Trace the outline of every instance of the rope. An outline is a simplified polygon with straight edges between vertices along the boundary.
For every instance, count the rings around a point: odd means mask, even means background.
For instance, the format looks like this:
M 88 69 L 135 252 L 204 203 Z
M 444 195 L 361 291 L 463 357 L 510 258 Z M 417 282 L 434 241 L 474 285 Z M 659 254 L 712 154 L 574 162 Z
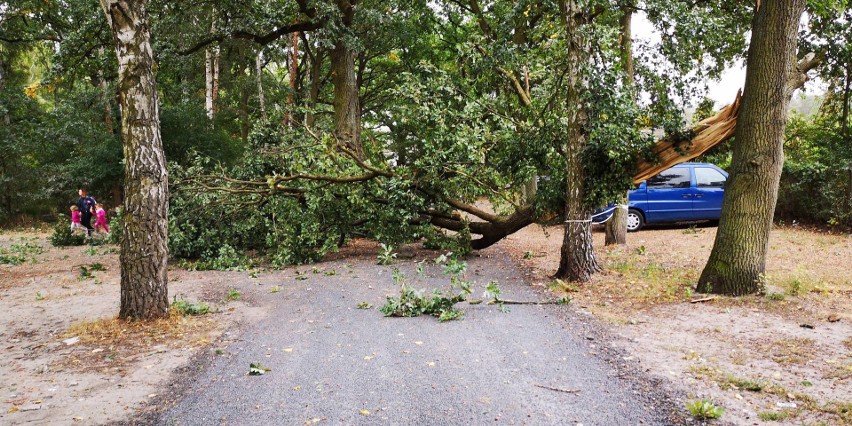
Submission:
M 616 209 L 622 209 L 627 210 L 629 206 L 622 204 L 617 204 L 612 207 L 601 212 L 593 215 L 589 219 L 577 220 L 565 220 L 565 223 L 590 223 L 594 225 L 603 224 L 607 222 L 613 215 L 608 216 L 607 218 L 600 222 L 596 222 L 591 219 L 611 212 L 612 212 Z

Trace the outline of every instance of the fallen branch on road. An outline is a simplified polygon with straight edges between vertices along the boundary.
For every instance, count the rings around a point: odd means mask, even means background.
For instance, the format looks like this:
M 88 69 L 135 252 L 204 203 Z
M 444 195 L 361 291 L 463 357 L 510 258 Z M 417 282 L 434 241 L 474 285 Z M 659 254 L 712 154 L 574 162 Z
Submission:
M 568 389 L 564 389 L 547 386 L 546 385 L 534 384 L 534 386 L 542 388 L 559 392 L 566 393 L 574 394 L 576 395 L 580 393 L 580 390 Z

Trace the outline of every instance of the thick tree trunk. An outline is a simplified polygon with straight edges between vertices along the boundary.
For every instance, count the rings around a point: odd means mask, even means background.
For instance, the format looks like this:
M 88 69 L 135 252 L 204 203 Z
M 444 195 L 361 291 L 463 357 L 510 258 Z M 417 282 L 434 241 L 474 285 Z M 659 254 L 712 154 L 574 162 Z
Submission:
M 587 90 L 583 68 L 589 56 L 589 41 L 581 28 L 586 17 L 582 8 L 575 0 L 562 0 L 559 5 L 567 41 L 567 58 L 568 68 L 565 74 L 566 87 L 567 133 L 563 147 L 566 158 L 566 183 L 565 228 L 559 268 L 554 276 L 574 281 L 588 281 L 594 273 L 599 271 L 592 244 L 590 209 L 585 206 L 584 169 L 582 154 L 586 147 L 587 141 L 586 129 L 588 118 L 588 114 L 583 104 L 584 91 Z
M 263 55 L 262 50 L 257 53 L 255 60 L 255 67 L 257 87 L 257 92 L 259 107 L 262 119 L 267 120 L 266 104 L 263 89 L 262 79 L 263 75 Z
M 622 64 L 624 68 L 624 84 L 632 93 L 634 84 L 634 61 L 632 53 L 632 23 L 633 7 L 630 5 L 622 8 L 622 15 L 620 19 L 620 51 Z M 605 224 L 605 245 L 622 245 L 627 243 L 627 209 L 620 207 L 628 203 L 628 196 L 625 194 L 615 202 L 620 206 L 614 210 L 612 216 Z
M 120 319 L 147 319 L 167 316 L 169 312 L 167 284 L 167 260 L 168 256 L 167 235 L 168 191 L 167 172 L 161 138 L 157 94 L 149 28 L 144 0 L 99 0 L 113 33 L 118 64 L 118 90 L 121 101 L 121 129 L 125 162 L 123 234 L 120 257 L 121 267 L 121 298 Z
M 789 100 L 792 93 L 789 83 L 790 77 L 797 73 L 795 58 L 797 30 L 806 0 L 778 0 L 763 3 L 758 10 L 754 21 L 747 65 L 745 90 L 735 132 L 736 136 L 731 168 L 722 208 L 720 223 L 710 258 L 702 273 L 697 287 L 699 291 L 730 295 L 744 295 L 761 291 L 770 233 L 784 157 L 783 145 Z
M 339 40 L 331 53 L 332 80 L 334 87 L 334 96 L 333 100 L 335 136 L 339 145 L 351 151 L 360 159 L 364 159 L 365 155 L 361 139 L 360 95 L 355 67 L 355 53 L 343 40 Z M 343 24 L 348 27 L 352 26 L 355 10 L 355 2 L 351 0 L 337 0 L 338 5 L 343 15 Z

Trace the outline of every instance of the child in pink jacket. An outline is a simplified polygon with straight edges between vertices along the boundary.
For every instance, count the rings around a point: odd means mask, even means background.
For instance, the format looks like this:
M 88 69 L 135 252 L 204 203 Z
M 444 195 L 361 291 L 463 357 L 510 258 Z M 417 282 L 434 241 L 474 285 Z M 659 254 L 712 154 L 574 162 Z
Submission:
M 81 219 L 82 215 L 77 206 L 75 205 L 70 207 L 71 213 L 71 226 L 70 228 L 72 232 L 78 229 L 84 231 L 87 229 L 81 224 Z
M 106 211 L 103 209 L 103 205 L 97 202 L 96 207 L 96 215 L 97 219 L 94 227 L 96 231 L 108 233 L 110 232 L 108 227 Z

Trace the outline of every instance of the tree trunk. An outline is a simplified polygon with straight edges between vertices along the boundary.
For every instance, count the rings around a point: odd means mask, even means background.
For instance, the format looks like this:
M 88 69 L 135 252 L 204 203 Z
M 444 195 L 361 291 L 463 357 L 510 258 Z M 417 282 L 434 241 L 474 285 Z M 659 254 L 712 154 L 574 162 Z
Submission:
M 166 164 L 161 139 L 157 94 L 148 20 L 144 0 L 99 0 L 113 34 L 118 62 L 118 90 L 121 101 L 121 130 L 125 162 L 123 234 L 120 257 L 121 269 L 121 305 L 119 317 L 123 319 L 148 319 L 168 316 L 169 311 L 167 284 L 167 264 L 168 252 L 167 239 L 168 185 Z
M 284 117 L 285 123 L 285 127 L 290 127 L 294 125 L 294 97 L 297 86 L 297 75 L 299 63 L 298 54 L 298 47 L 299 33 L 294 31 L 291 38 L 291 52 L 289 66 L 289 80 L 290 90 L 287 97 L 287 102 L 288 108 Z
M 255 59 L 255 67 L 257 86 L 258 101 L 262 120 L 267 120 L 266 105 L 263 89 L 262 79 L 263 75 L 263 54 L 261 49 L 257 54 Z
M 315 110 L 318 100 L 321 87 L 320 76 L 323 61 L 324 51 L 319 43 L 317 43 L 311 64 L 310 77 L 309 107 L 306 117 L 306 124 L 309 128 L 313 128 L 316 118 L 314 109 Z
M 620 19 L 620 49 L 621 59 L 624 70 L 624 83 L 626 88 L 632 92 L 634 84 L 634 61 L 632 53 L 632 22 L 633 8 L 631 4 L 622 8 L 622 15 Z M 612 216 L 605 224 L 605 245 L 624 245 L 627 241 L 627 217 L 628 209 L 621 207 L 628 204 L 628 196 L 626 193 L 615 202 L 618 204 L 617 208 L 613 211 Z
M 792 92 L 789 82 L 791 76 L 797 73 L 795 57 L 798 25 L 805 6 L 805 0 L 778 0 L 764 3 L 758 9 L 754 21 L 747 65 L 745 90 L 735 132 L 737 142 L 734 146 L 732 162 L 716 238 L 709 260 L 702 273 L 697 287 L 699 291 L 730 295 L 744 295 L 761 291 L 770 233 L 784 157 L 783 146 L 788 106 Z
M 361 139 L 360 95 L 355 68 L 355 52 L 342 40 L 338 40 L 331 53 L 332 80 L 334 87 L 334 96 L 333 100 L 335 136 L 339 145 L 351 151 L 360 159 L 364 159 L 365 155 Z M 338 0 L 338 5 L 343 15 L 343 24 L 349 28 L 352 24 L 356 7 L 348 0 Z
M 573 281 L 587 282 L 595 272 L 599 271 L 592 244 L 590 209 L 585 206 L 584 197 L 584 166 L 582 160 L 582 154 L 586 147 L 587 141 L 586 129 L 588 117 L 583 101 L 584 93 L 587 88 L 583 68 L 589 54 L 589 41 L 581 28 L 586 17 L 584 11 L 575 0 L 560 1 L 560 12 L 566 34 L 567 46 L 567 67 L 565 75 L 566 86 L 567 132 L 563 148 L 566 159 L 566 206 L 564 238 L 561 253 L 560 264 L 555 276 Z

